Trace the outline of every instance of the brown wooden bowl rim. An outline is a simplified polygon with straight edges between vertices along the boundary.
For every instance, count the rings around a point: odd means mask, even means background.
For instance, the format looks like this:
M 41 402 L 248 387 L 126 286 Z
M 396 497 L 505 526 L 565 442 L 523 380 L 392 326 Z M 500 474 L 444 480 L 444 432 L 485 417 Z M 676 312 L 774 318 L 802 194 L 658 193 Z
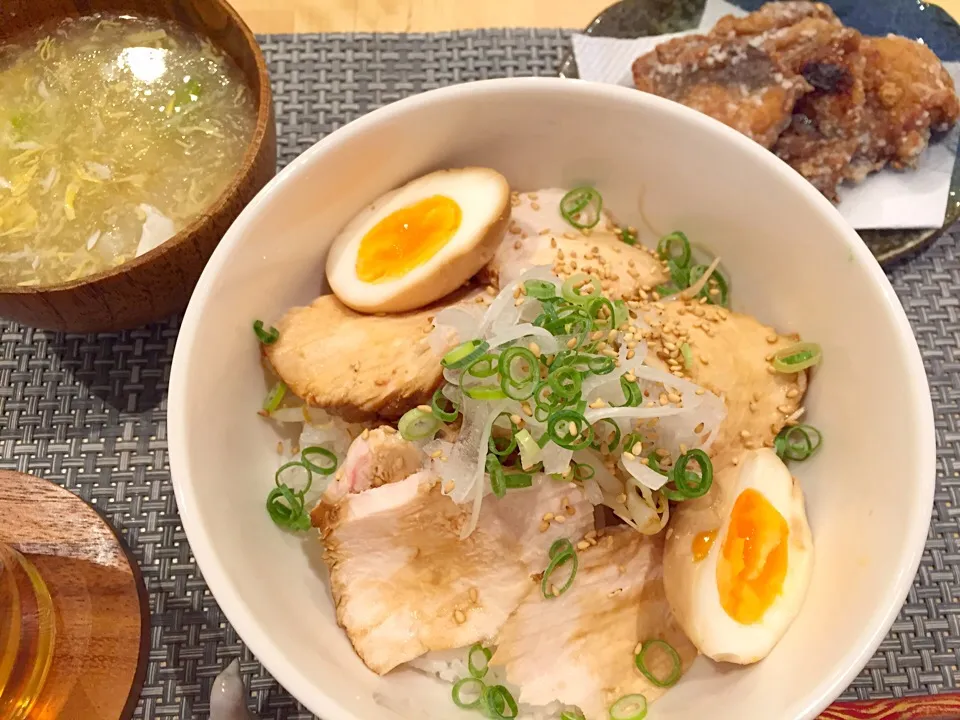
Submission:
M 27 286 L 5 286 L 0 283 L 0 295 L 40 295 L 45 293 L 68 291 L 116 277 L 151 263 L 155 259 L 171 251 L 191 238 L 217 213 L 224 208 L 237 191 L 242 181 L 253 169 L 269 130 L 268 125 L 272 116 L 272 94 L 268 70 L 262 50 L 250 28 L 227 0 L 212 0 L 226 12 L 230 19 L 240 30 L 248 47 L 253 53 L 260 83 L 255 130 L 248 144 L 242 163 L 223 192 L 201 215 L 180 231 L 148 252 L 116 267 L 70 281 L 49 285 Z M 219 46 L 211 36 L 207 35 L 210 40 Z

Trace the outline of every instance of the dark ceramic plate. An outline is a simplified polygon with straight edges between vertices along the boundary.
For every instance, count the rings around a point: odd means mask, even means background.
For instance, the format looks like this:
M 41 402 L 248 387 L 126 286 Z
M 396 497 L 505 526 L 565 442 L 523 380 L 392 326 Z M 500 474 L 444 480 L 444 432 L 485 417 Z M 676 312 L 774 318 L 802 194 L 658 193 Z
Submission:
M 869 35 L 884 35 L 892 32 L 924 41 L 944 61 L 960 61 L 960 26 L 940 7 L 913 0 L 825 0 L 844 23 Z M 706 0 L 621 0 L 598 15 L 585 30 L 586 34 L 603 37 L 630 38 L 681 31 L 698 27 Z M 924 248 L 960 219 L 960 162 L 956 162 L 944 225 L 937 229 L 909 230 L 860 230 L 861 237 L 882 264 L 886 265 Z M 558 74 L 562 77 L 577 78 L 579 74 L 572 51 L 568 51 L 561 63 Z M 756 10 L 764 0 L 733 0 L 735 4 L 746 10 Z

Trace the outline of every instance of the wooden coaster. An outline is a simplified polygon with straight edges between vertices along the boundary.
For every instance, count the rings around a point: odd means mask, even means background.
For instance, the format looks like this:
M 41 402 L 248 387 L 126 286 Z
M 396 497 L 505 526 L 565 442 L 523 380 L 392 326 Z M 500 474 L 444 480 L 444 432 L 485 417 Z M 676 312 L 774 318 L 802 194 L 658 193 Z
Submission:
M 133 716 L 143 685 L 147 663 L 150 618 L 148 598 L 139 567 L 125 543 L 94 508 L 70 492 L 47 480 L 11 471 L 0 471 L 0 540 L 16 548 L 36 566 L 50 590 L 57 616 L 57 634 L 53 660 L 42 694 L 29 717 L 69 720 L 126 720 Z

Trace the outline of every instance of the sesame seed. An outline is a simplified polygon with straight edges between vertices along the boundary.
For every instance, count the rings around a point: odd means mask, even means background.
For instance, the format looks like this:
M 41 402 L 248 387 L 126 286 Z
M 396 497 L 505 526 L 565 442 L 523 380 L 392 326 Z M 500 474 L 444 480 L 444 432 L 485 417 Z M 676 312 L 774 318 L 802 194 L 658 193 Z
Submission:
M 516 425 L 519 425 L 523 423 L 523 419 L 517 414 L 512 414 L 510 417 L 511 422 Z
M 699 357 L 700 362 L 704 365 L 709 365 L 709 360 L 706 356 L 701 354 Z
M 524 414 L 528 416 L 532 416 L 533 412 L 531 406 L 526 401 L 521 404 L 521 410 Z
M 512 225 L 509 229 L 510 234 L 520 234 L 522 231 L 520 227 L 516 225 Z
M 671 393 L 667 395 L 669 402 L 676 404 L 681 402 L 682 399 L 681 396 L 674 393 Z
M 536 342 L 529 342 L 528 348 L 534 355 L 534 356 L 539 358 L 541 354 L 541 350 L 539 346 Z
M 635 355 L 635 350 L 631 349 L 627 352 L 626 357 L 626 359 L 631 360 L 629 359 L 633 359 Z
M 568 425 L 568 430 L 571 436 L 572 435 L 576 435 L 578 434 L 577 429 L 578 431 L 577 425 L 574 421 L 570 421 Z
M 442 454 L 442 451 L 438 449 L 429 454 L 431 458 L 436 459 L 440 458 Z
M 751 434 L 748 430 L 745 429 L 740 431 L 740 437 L 745 440 L 746 440 L 750 438 Z
M 473 587 L 469 589 L 468 594 L 471 602 L 476 603 L 478 599 L 478 592 L 476 588 Z
M 550 512 L 545 512 L 541 519 L 545 522 L 550 522 L 554 517 L 554 513 Z
M 549 523 L 545 521 L 542 521 L 539 527 L 539 532 L 544 533 L 548 531 L 550 527 Z
M 587 549 L 590 547 L 590 543 L 588 541 L 584 540 L 577 543 L 577 549 L 582 551 Z
M 638 455 L 641 453 L 642 449 L 642 443 L 638 442 L 636 443 L 635 443 L 631 449 L 631 451 L 634 455 Z
M 514 242 L 513 248 L 518 250 L 522 248 L 522 243 L 519 239 Z
M 705 394 L 705 390 L 702 388 L 698 388 L 695 392 L 696 395 L 701 396 L 704 394 Z
M 627 460 L 635 460 L 636 458 L 634 454 L 628 451 L 624 451 L 622 454 L 622 457 Z
M 536 202 L 532 202 L 531 205 L 531 209 L 535 210 L 536 211 L 540 209 L 540 205 Z
M 622 493 L 621 494 L 617 496 L 617 501 L 621 503 L 621 504 L 625 504 L 627 500 L 627 498 L 626 494 Z
M 700 422 L 694 429 L 695 434 L 698 434 L 702 432 L 704 428 L 704 423 Z
M 669 403 L 669 399 L 666 393 L 661 393 L 659 396 L 659 403 L 661 406 L 665 406 Z
M 455 488 L 455 482 L 452 480 L 448 480 L 445 484 L 443 489 L 445 494 L 450 494 Z
M 766 337 L 766 341 L 771 344 L 775 344 L 778 340 L 778 336 L 774 333 L 775 334 L 771 334 Z
M 656 454 L 660 457 L 666 457 L 669 455 L 669 451 L 663 448 L 661 448 L 656 450 Z
M 792 408 L 790 406 L 786 405 L 781 405 L 777 407 L 778 411 L 784 414 L 789 414 L 792 412 Z
M 365 440 L 369 438 L 370 432 L 369 428 L 365 428 L 361 434 L 361 438 Z
M 394 428 L 390 426 L 384 426 L 382 429 L 383 432 L 387 434 L 396 434 L 397 432 L 398 431 Z
M 433 410 L 431 406 L 427 405 L 418 405 L 417 408 L 421 412 L 433 414 Z
M 768 374 L 776 374 L 776 369 L 771 365 L 767 365 L 767 370 Z
M 563 524 L 566 520 L 564 516 L 563 515 L 559 515 L 554 518 L 554 522 L 561 524 Z
M 786 397 L 790 399 L 793 399 L 799 396 L 799 390 L 795 388 L 793 388 L 786 393 Z
M 463 624 L 466 620 L 466 616 L 464 614 L 461 610 L 457 609 L 454 613 L 454 617 L 455 621 L 459 624 Z
M 570 338 L 566 344 L 568 348 L 572 349 L 576 347 L 577 343 L 577 338 Z

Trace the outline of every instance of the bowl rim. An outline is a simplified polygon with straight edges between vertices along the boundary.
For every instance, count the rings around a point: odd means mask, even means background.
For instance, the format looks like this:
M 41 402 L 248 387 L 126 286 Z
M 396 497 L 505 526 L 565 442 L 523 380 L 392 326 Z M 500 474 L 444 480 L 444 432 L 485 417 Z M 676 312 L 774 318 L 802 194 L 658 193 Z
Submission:
M 279 645 L 264 631 L 220 562 L 214 541 L 201 520 L 188 462 L 189 437 L 183 416 L 190 401 L 186 391 L 189 373 L 187 364 L 211 288 L 249 224 L 269 198 L 295 182 L 331 148 L 348 139 L 409 110 L 456 102 L 461 95 L 491 95 L 500 97 L 535 92 L 574 93 L 602 101 L 629 102 L 679 116 L 700 131 L 717 135 L 721 141 L 738 145 L 742 151 L 773 167 L 835 226 L 855 261 L 864 267 L 869 279 L 882 291 L 883 312 L 890 317 L 909 372 L 904 380 L 913 399 L 914 434 L 922 451 L 913 472 L 917 485 L 914 493 L 923 500 L 914 514 L 903 519 L 908 525 L 909 549 L 885 596 L 871 611 L 872 627 L 867 627 L 859 644 L 849 648 L 836 675 L 816 693 L 813 689 L 789 710 L 791 720 L 812 720 L 841 694 L 871 658 L 895 620 L 917 572 L 924 549 L 933 505 L 936 476 L 936 440 L 933 410 L 921 355 L 904 309 L 879 264 L 831 202 L 791 168 L 752 140 L 714 119 L 672 101 L 624 87 L 551 77 L 525 77 L 482 80 L 438 88 L 382 106 L 336 130 L 311 146 L 276 175 L 243 210 L 215 250 L 203 272 L 183 318 L 173 359 L 168 398 L 168 425 L 171 478 L 182 524 L 199 568 L 226 618 L 272 676 L 303 705 L 326 720 L 364 720 L 337 703 L 306 671 L 290 662 Z
M 259 94 L 255 99 L 257 110 L 253 135 L 248 142 L 240 165 L 221 194 L 199 215 L 190 223 L 167 240 L 144 254 L 115 267 L 72 280 L 46 285 L 24 286 L 0 284 L 0 295 L 5 296 L 25 295 L 30 296 L 69 291 L 120 276 L 150 264 L 156 259 L 172 251 L 192 238 L 211 218 L 226 207 L 244 178 L 253 170 L 269 132 L 273 114 L 273 101 L 269 73 L 263 52 L 252 31 L 242 18 L 227 0 L 210 0 L 227 14 L 231 23 L 239 29 L 247 47 L 252 52 L 260 88 Z M 206 33 L 201 33 L 222 51 L 222 46 Z

